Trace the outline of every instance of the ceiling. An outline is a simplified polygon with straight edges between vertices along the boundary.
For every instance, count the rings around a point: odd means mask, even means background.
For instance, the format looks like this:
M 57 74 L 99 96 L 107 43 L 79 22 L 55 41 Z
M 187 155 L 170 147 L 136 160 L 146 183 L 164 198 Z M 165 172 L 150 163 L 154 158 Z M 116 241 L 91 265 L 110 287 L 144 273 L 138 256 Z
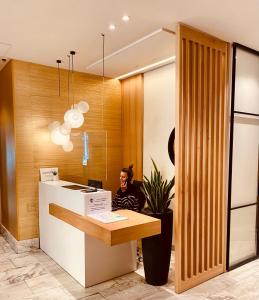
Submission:
M 162 65 L 172 61 L 176 53 L 176 37 L 174 33 L 169 31 L 165 29 L 159 29 L 141 38 L 130 44 L 125 47 L 121 48 L 105 57 L 105 74 L 111 77 L 119 77 L 132 71 L 141 69 L 148 66 L 153 65 L 157 66 L 158 62 L 166 60 Z M 102 75 L 102 69 L 103 61 L 102 59 L 86 67 L 86 71 L 93 74 Z
M 92 71 L 86 67 L 97 61 L 102 57 L 102 44 L 101 33 L 105 33 L 105 55 L 108 55 L 163 27 L 175 30 L 177 22 L 182 22 L 193 26 L 230 42 L 238 42 L 259 50 L 259 36 L 258 32 L 259 24 L 259 0 L 246 1 L 242 0 L 121 0 L 12 0 L 0 0 L 0 57 L 14 58 L 52 66 L 56 66 L 56 59 L 62 59 L 63 63 L 60 67 L 67 68 L 67 55 L 70 50 L 74 50 L 78 53 L 75 58 L 75 70 L 86 72 Z M 140 53 L 136 48 L 129 56 L 125 55 L 124 62 L 121 56 L 118 61 L 115 74 L 120 74 L 139 64 L 136 60 L 136 53 Z M 141 55 L 146 52 L 153 61 L 166 55 L 161 55 L 167 51 L 161 43 L 161 53 L 157 51 L 159 47 L 148 44 L 142 49 Z M 127 14 L 131 17 L 129 23 L 124 23 L 121 19 L 123 14 Z M 107 26 L 113 22 L 117 27 L 114 31 L 110 31 Z M 129 68 L 122 67 L 125 62 L 129 64 Z M 0 62 L 0 68 L 4 64 Z

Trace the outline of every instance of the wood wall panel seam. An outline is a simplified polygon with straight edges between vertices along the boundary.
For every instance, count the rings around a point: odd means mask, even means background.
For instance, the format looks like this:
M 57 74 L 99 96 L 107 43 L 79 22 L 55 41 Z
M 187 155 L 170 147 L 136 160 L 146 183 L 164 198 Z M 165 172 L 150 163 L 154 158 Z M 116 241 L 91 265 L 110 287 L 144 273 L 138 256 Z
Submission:
M 135 164 L 134 165 L 134 179 L 142 181 L 143 179 L 143 133 L 144 95 L 144 90 L 143 73 L 135 76 L 125 79 L 121 81 L 122 87 L 122 128 L 123 138 L 122 136 L 123 144 L 123 166 L 126 167 L 131 163 Z

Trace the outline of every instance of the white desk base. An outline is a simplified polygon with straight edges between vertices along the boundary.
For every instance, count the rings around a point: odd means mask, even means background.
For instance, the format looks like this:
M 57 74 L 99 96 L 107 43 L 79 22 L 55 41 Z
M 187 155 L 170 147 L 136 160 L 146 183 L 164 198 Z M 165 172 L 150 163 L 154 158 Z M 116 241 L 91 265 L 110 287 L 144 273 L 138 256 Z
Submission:
M 40 232 L 40 248 L 81 284 L 85 287 L 88 287 L 128 273 L 136 270 L 136 252 L 137 246 L 136 241 L 129 242 L 111 247 L 79 230 L 64 222 L 50 215 L 49 214 L 49 203 L 54 203 L 85 216 L 84 194 L 78 191 L 62 188 L 61 185 L 73 183 L 59 181 L 55 183 L 50 182 L 44 183 L 40 182 L 39 193 L 39 210 Z

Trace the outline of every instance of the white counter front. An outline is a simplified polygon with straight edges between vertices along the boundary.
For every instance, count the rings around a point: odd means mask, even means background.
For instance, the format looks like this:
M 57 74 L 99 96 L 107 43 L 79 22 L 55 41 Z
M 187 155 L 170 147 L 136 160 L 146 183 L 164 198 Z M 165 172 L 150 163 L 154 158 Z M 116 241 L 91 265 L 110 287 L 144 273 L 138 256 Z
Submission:
M 89 200 L 93 201 L 94 197 L 106 197 L 106 204 L 111 208 L 111 192 L 102 190 L 91 193 L 84 193 L 79 190 L 71 190 L 63 187 L 63 186 L 75 184 L 70 182 L 62 181 L 54 181 L 50 182 L 40 182 L 39 189 L 39 214 L 40 236 L 40 248 L 76 279 L 81 284 L 86 287 L 111 279 L 136 270 L 136 240 L 111 247 L 106 245 L 101 241 L 54 217 L 49 214 L 49 204 L 53 203 L 63 207 L 79 214 L 85 216 L 89 213 Z

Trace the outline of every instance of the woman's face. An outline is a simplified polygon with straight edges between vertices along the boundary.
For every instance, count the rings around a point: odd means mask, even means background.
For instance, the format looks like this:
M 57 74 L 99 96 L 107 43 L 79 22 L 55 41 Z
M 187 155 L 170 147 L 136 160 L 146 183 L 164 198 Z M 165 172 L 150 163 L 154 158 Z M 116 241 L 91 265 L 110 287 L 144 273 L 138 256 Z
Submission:
M 125 172 L 121 172 L 120 175 L 120 179 L 121 183 L 125 183 L 127 181 L 128 177 L 127 173 Z

